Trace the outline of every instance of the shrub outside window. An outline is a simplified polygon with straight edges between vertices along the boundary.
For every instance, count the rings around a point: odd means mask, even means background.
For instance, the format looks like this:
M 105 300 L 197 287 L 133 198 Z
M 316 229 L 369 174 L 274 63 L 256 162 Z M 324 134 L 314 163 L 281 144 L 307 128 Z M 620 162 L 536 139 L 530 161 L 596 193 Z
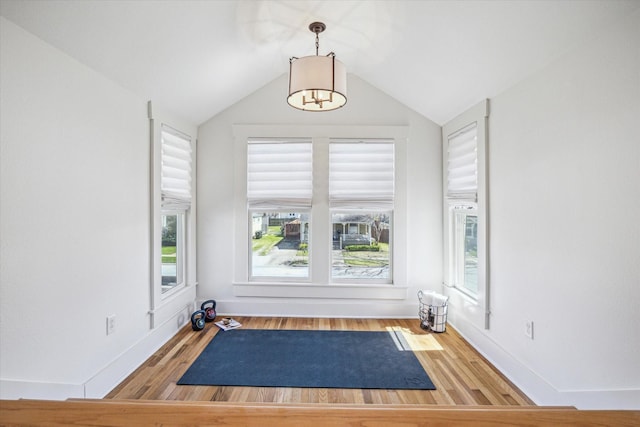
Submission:
M 391 254 L 390 249 L 391 227 L 391 212 L 332 212 L 332 280 L 339 280 L 343 279 L 376 280 L 391 281 Z

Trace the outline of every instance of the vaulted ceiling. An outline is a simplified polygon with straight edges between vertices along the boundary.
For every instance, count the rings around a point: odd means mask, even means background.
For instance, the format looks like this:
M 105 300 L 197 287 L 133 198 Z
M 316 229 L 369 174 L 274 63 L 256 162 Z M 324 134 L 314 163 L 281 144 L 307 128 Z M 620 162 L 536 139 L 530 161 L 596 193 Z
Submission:
M 288 71 L 288 58 L 315 54 L 315 35 L 308 30 L 309 23 L 318 20 L 327 24 L 327 30 L 320 35 L 320 55 L 333 51 L 352 73 L 437 123 L 442 124 L 479 100 L 495 96 L 581 43 L 597 37 L 599 31 L 640 6 L 640 0 L 428 1 L 376 0 L 372 1 L 252 0 L 166 0 L 162 1 L 144 0 L 0 0 L 0 13 L 8 19 L 143 98 L 153 100 L 196 124 L 201 123 Z M 286 102 L 286 93 L 273 102 Z

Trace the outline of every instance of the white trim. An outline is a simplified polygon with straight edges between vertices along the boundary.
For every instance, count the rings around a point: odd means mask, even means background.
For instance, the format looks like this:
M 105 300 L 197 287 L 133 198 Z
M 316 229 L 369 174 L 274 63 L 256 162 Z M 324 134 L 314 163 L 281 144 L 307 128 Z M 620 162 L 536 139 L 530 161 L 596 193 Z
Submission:
M 85 398 L 84 384 L 59 383 L 45 382 L 37 382 L 25 380 L 20 380 L 2 379 L 0 382 L 0 399 L 14 400 L 26 397 L 30 399 L 53 400 L 65 400 L 69 398 Z
M 197 281 L 196 249 L 197 173 L 196 167 L 197 135 L 197 127 L 155 107 L 152 101 L 148 101 L 148 116 L 150 123 L 150 180 L 151 184 L 150 199 L 150 289 L 150 305 L 149 310 L 150 330 L 167 321 L 176 310 L 175 302 L 186 303 L 190 298 L 192 303 L 195 298 L 195 285 Z M 173 289 L 163 294 L 161 288 L 162 277 L 161 272 L 161 214 L 162 210 L 161 201 L 161 129 L 163 124 L 168 126 L 173 130 L 181 133 L 190 139 L 192 160 L 191 165 L 191 207 L 185 211 L 185 218 L 184 249 L 185 253 L 184 276 L 184 285 L 178 285 Z
M 254 299 L 224 300 L 217 300 L 217 315 L 264 317 L 270 317 L 279 318 L 283 317 L 346 318 L 366 318 L 415 319 L 417 325 L 419 321 L 417 314 L 417 303 L 413 302 L 372 300 L 364 302 L 357 302 L 353 300 L 326 300 L 316 299 L 312 300 L 291 298 L 279 300 L 275 299 L 263 299 L 258 302 Z
M 488 131 L 487 124 L 489 113 L 489 100 L 484 100 L 443 126 L 442 131 L 443 151 L 443 259 L 443 292 L 449 297 L 450 313 L 453 309 L 479 327 L 489 330 L 490 303 L 489 286 L 489 227 L 488 218 L 489 214 L 488 205 Z M 478 290 L 475 300 L 455 287 L 451 265 L 449 260 L 452 256 L 452 248 L 449 243 L 452 236 L 452 222 L 450 218 L 450 202 L 447 197 L 447 146 L 450 136 L 462 131 L 475 121 L 477 128 L 477 175 L 478 179 L 477 198 L 477 210 L 478 216 L 477 231 L 478 253 Z
M 406 184 L 407 144 L 408 126 L 398 126 L 294 125 L 239 125 L 233 125 L 235 171 L 234 180 L 235 196 L 234 205 L 235 237 L 238 242 L 245 242 L 249 235 L 247 215 L 246 183 L 247 171 L 247 141 L 251 139 L 286 138 L 311 138 L 313 142 L 313 157 L 314 167 L 319 162 L 327 167 L 325 178 L 319 179 L 314 175 L 314 196 L 311 214 L 312 218 L 310 234 L 313 238 L 314 246 L 311 250 L 310 268 L 311 280 L 310 285 L 328 285 L 330 281 L 330 251 L 318 251 L 317 248 L 330 248 L 332 235 L 328 201 L 328 154 L 329 138 L 344 139 L 394 139 L 396 165 L 395 172 L 396 185 L 394 215 L 394 251 L 393 284 L 404 286 L 407 278 L 406 253 L 407 228 L 406 223 Z M 234 250 L 234 271 L 233 278 L 236 283 L 244 283 L 249 281 L 249 256 L 246 244 L 236 244 Z M 286 298 L 287 294 L 283 292 L 280 296 Z
M 343 284 L 321 285 L 286 283 L 252 282 L 250 283 L 234 283 L 233 288 L 235 296 L 242 297 L 309 298 L 350 299 L 364 299 L 407 300 L 408 287 L 388 285 L 351 285 Z
M 150 318 L 151 330 L 167 322 L 181 307 L 188 305 L 192 305 L 196 297 L 196 286 L 191 286 L 183 286 L 166 293 L 166 297 L 161 300 L 161 304 L 158 304 L 155 308 L 151 308 L 148 312 Z
M 579 409 L 586 410 L 640 410 L 640 389 L 601 389 L 567 390 L 560 389 L 549 383 L 539 374 L 516 358 L 484 332 L 466 319 L 456 317 L 450 310 L 448 321 L 460 334 L 463 338 L 505 376 L 538 405 L 547 406 L 574 406 Z

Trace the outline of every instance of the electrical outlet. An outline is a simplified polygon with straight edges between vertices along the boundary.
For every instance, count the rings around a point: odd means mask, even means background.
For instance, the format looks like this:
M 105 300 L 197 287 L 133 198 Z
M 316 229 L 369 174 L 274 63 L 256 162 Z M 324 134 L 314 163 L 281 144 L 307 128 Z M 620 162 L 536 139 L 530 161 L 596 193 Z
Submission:
M 532 321 L 527 321 L 525 324 L 525 335 L 528 337 L 533 340 L 534 334 L 533 336 L 534 330 L 533 332 L 534 326 L 534 322 Z
M 113 334 L 115 331 L 115 322 L 116 316 L 114 315 L 110 315 L 112 316 L 107 316 L 106 321 L 106 331 L 107 335 Z

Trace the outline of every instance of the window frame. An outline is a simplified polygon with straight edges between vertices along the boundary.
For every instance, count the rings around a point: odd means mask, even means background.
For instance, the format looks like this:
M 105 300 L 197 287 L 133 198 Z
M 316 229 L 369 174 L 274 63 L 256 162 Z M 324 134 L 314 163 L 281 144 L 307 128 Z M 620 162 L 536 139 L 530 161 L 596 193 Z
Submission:
M 150 184 L 150 223 L 149 238 L 150 242 L 149 257 L 150 278 L 149 283 L 149 316 L 150 328 L 154 329 L 172 319 L 177 313 L 193 303 L 196 297 L 197 276 L 196 251 L 196 223 L 197 201 L 196 192 L 197 186 L 196 175 L 197 127 L 176 117 L 167 111 L 158 107 L 150 100 L 147 104 L 147 111 L 149 122 L 150 160 L 149 164 Z M 183 238 L 183 284 L 175 286 L 166 292 L 162 292 L 162 216 L 165 212 L 169 213 L 183 210 L 162 207 L 161 177 L 162 171 L 162 126 L 168 127 L 189 139 L 191 147 L 191 200 L 190 207 L 184 211 Z
M 248 281 L 253 282 L 293 282 L 300 281 L 307 282 L 311 281 L 312 253 L 309 245 L 307 275 L 300 277 L 282 275 L 262 276 L 254 275 L 253 264 L 253 212 L 286 214 L 291 213 L 306 214 L 311 225 L 313 188 L 313 144 L 311 138 L 303 138 L 248 138 L 246 142 L 246 160 L 245 164 L 247 169 L 246 179 L 247 219 L 249 223 L 249 229 L 246 237 L 248 245 Z
M 344 125 L 257 125 L 235 124 L 233 128 L 235 151 L 234 202 L 235 228 L 234 235 L 238 241 L 245 241 L 248 231 L 246 188 L 247 166 L 247 140 L 251 138 L 294 138 L 307 137 L 313 140 L 314 187 L 311 231 L 315 250 L 312 251 L 310 262 L 312 266 L 310 282 L 250 282 L 248 276 L 248 252 L 245 245 L 236 245 L 234 252 L 233 290 L 235 296 L 272 297 L 284 297 L 289 298 L 299 295 L 305 298 L 358 298 L 403 300 L 407 298 L 406 240 L 407 236 L 406 211 L 406 158 L 408 126 Z M 334 283 L 330 281 L 331 256 L 329 252 L 332 246 L 331 223 L 328 201 L 328 146 L 330 138 L 345 139 L 393 139 L 396 159 L 395 181 L 396 185 L 394 216 L 394 284 L 356 283 Z
M 329 138 L 329 157 L 328 168 L 329 192 L 328 197 L 332 236 L 334 227 L 333 216 L 337 214 L 352 215 L 375 213 L 388 213 L 390 230 L 389 239 L 388 277 L 372 279 L 370 278 L 333 276 L 335 271 L 333 267 L 334 255 L 333 246 L 330 252 L 331 261 L 330 278 L 331 283 L 354 283 L 393 284 L 394 280 L 393 271 L 393 254 L 394 250 L 392 237 L 395 200 L 394 200 L 396 173 L 396 165 L 395 140 L 390 138 Z M 370 162 L 363 167 L 362 159 L 366 159 L 375 163 L 379 169 L 370 168 Z M 371 185 L 372 179 L 372 172 L 380 185 L 375 187 Z M 373 147 L 378 146 L 382 149 L 362 149 L 368 146 Z M 337 163 L 333 163 L 332 152 L 335 152 Z
M 490 313 L 490 284 L 488 256 L 489 252 L 488 191 L 488 132 L 489 100 L 484 100 L 444 125 L 442 129 L 443 185 L 443 292 L 450 297 L 449 302 L 451 306 L 458 310 L 460 315 L 479 328 L 484 329 L 489 329 Z M 475 206 L 477 213 L 477 256 L 478 292 L 474 295 L 457 285 L 455 276 L 454 229 L 455 223 L 453 218 L 452 207 L 459 204 L 465 204 Z M 476 127 L 477 145 L 477 189 L 473 200 L 464 195 L 462 198 L 448 197 L 448 146 L 450 137 L 475 123 Z

